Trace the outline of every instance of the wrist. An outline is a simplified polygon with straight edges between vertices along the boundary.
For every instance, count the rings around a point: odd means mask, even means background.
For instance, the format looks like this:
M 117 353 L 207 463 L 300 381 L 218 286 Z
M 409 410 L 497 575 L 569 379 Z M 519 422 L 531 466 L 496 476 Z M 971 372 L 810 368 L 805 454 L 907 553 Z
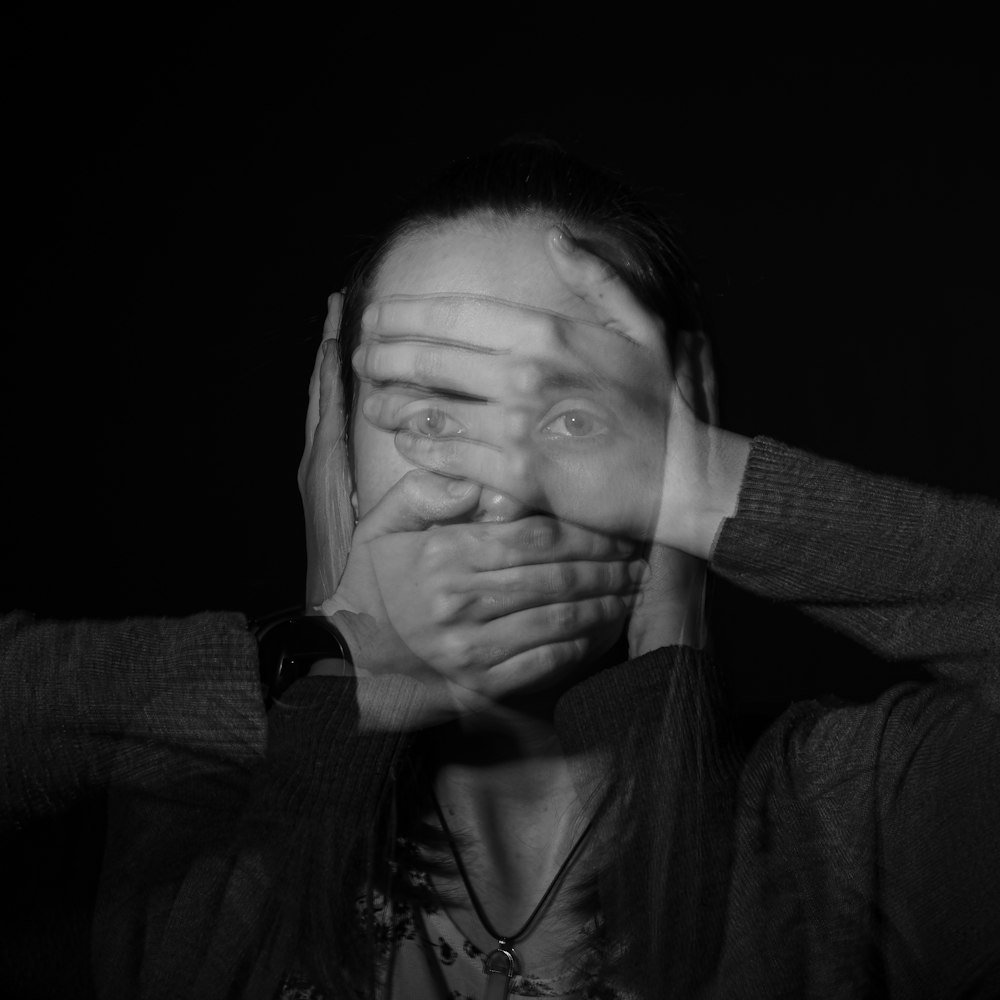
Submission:
M 697 539 L 699 557 L 708 561 L 723 523 L 726 519 L 735 516 L 750 450 L 751 438 L 713 427 L 709 431 L 709 453 L 708 476 L 700 509 Z
M 687 454 L 679 461 L 670 462 L 664 488 L 656 535 L 657 542 L 675 547 L 706 561 L 710 559 L 715 540 L 724 521 L 735 515 L 752 439 L 714 426 L 702 425 L 699 432 L 691 437 Z
M 268 707 L 282 695 L 292 683 L 304 676 L 335 673 L 340 676 L 350 676 L 352 672 L 352 657 L 350 647 L 339 629 L 321 615 L 285 615 L 256 630 L 265 703 Z
M 653 576 L 639 594 L 628 625 L 629 657 L 634 659 L 653 650 L 669 646 L 684 645 L 700 649 L 705 647 L 707 637 L 704 615 L 706 572 L 705 563 L 677 550 L 653 546 L 648 557 Z

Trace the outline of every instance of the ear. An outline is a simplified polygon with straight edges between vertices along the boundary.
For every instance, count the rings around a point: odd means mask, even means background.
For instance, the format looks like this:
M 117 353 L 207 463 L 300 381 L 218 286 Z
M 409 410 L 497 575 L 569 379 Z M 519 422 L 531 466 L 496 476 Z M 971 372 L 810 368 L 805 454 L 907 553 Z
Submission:
M 675 378 L 683 396 L 698 418 L 714 426 L 718 426 L 719 420 L 716 374 L 709 341 L 703 331 L 680 331 L 676 341 Z

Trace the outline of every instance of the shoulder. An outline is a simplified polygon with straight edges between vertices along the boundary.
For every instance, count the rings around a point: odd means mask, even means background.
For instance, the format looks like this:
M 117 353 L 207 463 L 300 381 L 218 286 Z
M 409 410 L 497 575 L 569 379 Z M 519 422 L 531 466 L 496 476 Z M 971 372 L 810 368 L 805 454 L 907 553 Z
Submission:
M 781 771 L 787 784 L 811 795 L 843 794 L 846 785 L 863 781 L 886 792 L 899 792 L 907 783 L 923 782 L 954 765 L 957 759 L 995 761 L 1000 755 L 1000 718 L 988 711 L 970 689 L 940 682 L 909 682 L 891 687 L 872 702 L 857 704 L 831 699 L 794 704 L 765 732 L 745 764 L 749 771 Z

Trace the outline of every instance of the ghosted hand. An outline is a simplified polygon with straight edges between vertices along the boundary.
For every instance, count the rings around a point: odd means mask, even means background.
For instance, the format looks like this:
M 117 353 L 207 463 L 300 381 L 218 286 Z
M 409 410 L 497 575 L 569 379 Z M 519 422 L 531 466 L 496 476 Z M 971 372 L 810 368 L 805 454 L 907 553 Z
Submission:
M 702 393 L 687 359 L 676 369 L 668 353 L 663 320 L 645 308 L 611 267 L 556 230 L 547 243 L 552 266 L 571 290 L 591 308 L 593 322 L 481 296 L 455 295 L 388 298 L 371 304 L 364 317 L 365 342 L 353 359 L 357 373 L 372 386 L 363 413 L 377 427 L 396 432 L 397 449 L 412 463 L 444 475 L 477 481 L 534 507 L 597 530 L 667 544 L 703 556 L 690 524 L 703 500 L 704 471 L 711 447 L 706 424 L 690 403 Z M 681 332 L 676 336 L 688 360 L 699 348 L 698 336 Z
M 330 339 L 321 347 L 313 377 L 306 442 L 300 477 L 309 541 L 308 597 L 312 612 L 329 616 L 343 632 L 354 658 L 363 725 L 382 728 L 419 727 L 482 710 L 501 699 L 551 686 L 593 651 L 608 647 L 620 629 L 646 564 L 632 558 L 633 546 L 580 527 L 538 515 L 507 523 L 466 523 L 479 502 L 479 486 L 416 469 L 403 476 L 354 527 L 336 334 L 340 297 L 331 297 Z M 419 685 L 419 712 L 396 716 L 379 679 L 403 677 Z M 333 672 L 330 666 L 318 666 L 314 673 Z

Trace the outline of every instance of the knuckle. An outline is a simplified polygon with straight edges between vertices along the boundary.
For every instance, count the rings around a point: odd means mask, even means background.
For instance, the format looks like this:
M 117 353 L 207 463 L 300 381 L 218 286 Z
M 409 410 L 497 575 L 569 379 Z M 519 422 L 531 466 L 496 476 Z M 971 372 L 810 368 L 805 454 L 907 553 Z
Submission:
M 446 593 L 437 593 L 430 600 L 430 612 L 432 620 L 441 623 L 450 622 L 455 618 L 460 610 L 461 598 L 457 595 Z
M 480 596 L 479 603 L 482 610 L 488 617 L 501 617 L 511 612 L 514 608 L 515 602 L 512 594 L 508 593 L 491 591 Z
M 516 542 L 518 547 L 533 552 L 548 552 L 554 547 L 558 538 L 558 532 L 555 526 L 555 522 L 550 519 L 540 518 L 527 520 L 519 527 Z
M 468 642 L 463 633 L 452 631 L 443 637 L 441 642 L 442 666 L 446 669 L 454 671 L 468 663 L 470 651 Z
M 548 612 L 549 620 L 552 628 L 557 635 L 562 635 L 573 631 L 578 624 L 580 617 L 579 608 L 574 604 L 561 604 L 551 607 Z
M 452 560 L 455 554 L 453 544 L 442 531 L 430 531 L 425 533 L 427 537 L 424 543 L 424 555 L 429 562 L 437 565 L 445 564 Z
M 572 566 L 565 563 L 551 565 L 546 574 L 547 583 L 544 589 L 548 593 L 553 595 L 562 594 L 572 591 L 577 583 L 577 574 Z
M 495 644 L 484 650 L 486 665 L 493 666 L 504 662 L 511 658 L 513 652 L 510 647 L 502 645 Z
M 616 539 L 598 533 L 588 532 L 584 538 L 583 544 L 590 550 L 594 559 L 601 560 L 610 560 L 621 557 L 620 544 Z
M 600 620 L 612 621 L 628 611 L 628 602 L 620 596 L 613 595 L 601 599 L 597 612 L 596 617 Z
M 543 674 L 551 672 L 557 668 L 561 662 L 561 658 L 558 651 L 558 647 L 547 645 L 534 650 L 535 668 L 538 672 Z

